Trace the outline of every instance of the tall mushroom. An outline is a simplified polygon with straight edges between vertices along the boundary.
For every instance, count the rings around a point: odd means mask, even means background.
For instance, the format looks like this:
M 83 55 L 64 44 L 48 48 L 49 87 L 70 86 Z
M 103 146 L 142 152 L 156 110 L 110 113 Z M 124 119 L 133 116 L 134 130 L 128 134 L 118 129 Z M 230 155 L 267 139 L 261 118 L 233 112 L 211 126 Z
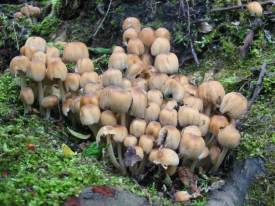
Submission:
M 136 30 L 136 32 L 139 32 L 141 29 L 141 24 L 138 18 L 134 17 L 127 17 L 123 22 L 123 23 L 122 27 L 124 31 L 128 29 L 128 28 L 132 28 Z
M 44 97 L 42 100 L 41 105 L 45 110 L 46 108 L 46 112 L 45 116 L 46 120 L 49 120 L 50 116 L 51 109 L 57 106 L 58 104 L 58 98 L 56 96 L 52 95 L 50 96 Z
M 20 92 L 20 98 L 24 105 L 24 114 L 27 114 L 30 110 L 31 105 L 34 103 L 34 95 L 33 90 L 29 87 L 23 87 Z
M 28 58 L 24 56 L 16 56 L 11 60 L 9 68 L 10 68 L 10 72 L 15 76 L 17 76 L 17 74 L 20 78 L 20 83 L 21 89 L 26 85 L 25 78 L 25 74 L 27 71 L 30 65 L 30 62 Z
M 156 141 L 157 146 L 159 146 L 163 145 L 163 147 L 172 149 L 173 150 L 177 150 L 178 147 L 180 142 L 181 136 L 181 135 L 179 131 L 176 127 L 172 126 L 163 126 L 159 132 L 158 138 Z
M 66 44 L 65 44 L 64 48 L 63 57 L 63 61 L 68 62 L 76 62 L 80 59 L 85 58 L 89 58 L 89 54 L 87 46 L 84 43 L 80 42 L 70 42 Z
M 165 53 L 163 54 L 158 54 L 155 59 L 154 65 L 158 70 L 160 72 L 169 74 L 173 74 L 178 72 L 179 66 L 179 62 L 177 56 L 173 53 Z

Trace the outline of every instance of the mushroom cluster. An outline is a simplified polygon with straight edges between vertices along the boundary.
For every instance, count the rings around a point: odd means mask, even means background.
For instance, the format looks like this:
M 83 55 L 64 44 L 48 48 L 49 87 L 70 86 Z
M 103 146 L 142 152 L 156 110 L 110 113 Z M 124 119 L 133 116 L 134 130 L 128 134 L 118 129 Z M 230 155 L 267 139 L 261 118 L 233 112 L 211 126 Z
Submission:
M 39 17 L 41 13 L 41 9 L 38 7 L 26 4 L 19 10 L 21 11 L 16 12 L 14 15 L 15 18 L 18 19 L 22 18 L 23 16 L 31 18 L 37 18 Z
M 63 115 L 70 119 L 73 124 L 79 123 L 90 128 L 97 142 L 105 142 L 107 146 L 107 154 L 113 166 L 123 174 L 138 176 L 145 173 L 149 168 L 156 167 L 170 177 L 175 174 L 179 165 L 189 166 L 193 172 L 199 166 L 208 171 L 214 172 L 219 168 L 229 149 L 237 147 L 240 141 L 240 134 L 235 125 L 235 121 L 243 116 L 247 109 L 247 99 L 238 92 L 225 93 L 223 86 L 218 81 L 210 80 L 197 85 L 190 84 L 188 77 L 179 73 L 179 64 L 177 56 L 172 52 L 170 43 L 171 35 L 167 29 L 163 28 L 154 29 L 149 27 L 142 28 L 139 20 L 134 17 L 127 17 L 123 23 L 123 44 L 126 48 L 115 46 L 109 59 L 108 68 L 101 74 L 95 72 L 93 63 L 89 56 L 87 46 L 80 42 L 73 42 L 65 43 L 62 60 L 58 48 L 46 46 L 46 41 L 39 37 L 30 37 L 21 49 L 21 55 L 12 59 L 10 66 L 11 73 L 20 77 L 21 81 L 21 89 L 20 96 L 25 106 L 27 112 L 33 103 L 37 99 L 42 112 L 49 118 L 50 110 L 61 103 Z M 66 66 L 62 61 L 76 63 L 75 71 L 68 74 Z M 25 76 L 30 77 L 32 84 L 38 85 L 34 89 L 26 86 Z

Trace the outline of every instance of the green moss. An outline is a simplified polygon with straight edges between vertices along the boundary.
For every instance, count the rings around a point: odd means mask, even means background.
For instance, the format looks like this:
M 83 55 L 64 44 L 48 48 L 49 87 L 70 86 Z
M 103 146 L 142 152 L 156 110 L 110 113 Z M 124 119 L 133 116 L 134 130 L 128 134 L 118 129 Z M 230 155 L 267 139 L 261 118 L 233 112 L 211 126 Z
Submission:
M 58 18 L 52 17 L 45 17 L 42 21 L 42 22 L 35 24 L 32 25 L 32 34 L 35 35 L 39 35 L 45 37 L 46 37 L 53 33 L 57 31 L 58 27 L 61 22 Z

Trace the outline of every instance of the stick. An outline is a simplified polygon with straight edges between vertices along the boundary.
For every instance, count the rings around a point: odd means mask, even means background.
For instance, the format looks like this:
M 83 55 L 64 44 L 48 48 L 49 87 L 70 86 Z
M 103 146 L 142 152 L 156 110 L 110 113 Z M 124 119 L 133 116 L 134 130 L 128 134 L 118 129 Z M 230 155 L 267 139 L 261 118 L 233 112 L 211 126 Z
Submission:
M 253 40 L 254 36 L 254 32 L 255 31 L 251 30 L 246 34 L 246 36 L 243 41 L 243 45 L 239 47 L 240 54 L 242 58 L 246 58 L 245 57 L 247 54 L 249 48 Z

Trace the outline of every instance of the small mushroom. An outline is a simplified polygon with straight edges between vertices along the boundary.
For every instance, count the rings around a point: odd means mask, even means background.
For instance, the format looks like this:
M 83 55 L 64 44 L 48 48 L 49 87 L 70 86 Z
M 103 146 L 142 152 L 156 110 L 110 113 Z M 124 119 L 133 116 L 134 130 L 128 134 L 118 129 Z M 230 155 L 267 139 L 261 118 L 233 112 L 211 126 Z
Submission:
M 246 7 L 247 7 L 248 10 L 251 15 L 254 16 L 261 17 L 263 14 L 263 8 L 260 3 L 256 1 L 251 1 L 253 2 L 249 2 Z
M 157 146 L 159 146 L 163 145 L 163 147 L 172 149 L 173 150 L 177 150 L 178 147 L 180 142 L 181 136 L 180 132 L 179 131 L 176 127 L 167 125 L 161 128 L 159 132 L 158 138 L 156 141 Z
M 100 79 L 97 73 L 95 72 L 84 72 L 80 77 L 80 86 L 81 88 L 85 88 L 86 85 L 90 83 L 96 84 L 99 83 Z
M 46 51 L 46 56 L 47 62 L 48 62 L 50 58 L 55 58 L 60 57 L 60 52 L 56 47 L 50 46 L 52 47 L 47 46 Z
M 32 61 L 37 61 L 35 60 L 39 61 L 44 62 L 42 63 L 46 64 L 46 54 L 44 52 L 38 51 L 34 53 L 31 58 Z
M 151 102 L 155 103 L 160 106 L 162 105 L 163 101 L 163 94 L 161 93 L 162 92 L 156 89 L 151 89 L 153 90 L 149 90 L 147 93 L 148 103 L 152 103 Z
M 146 69 L 146 65 L 142 62 L 137 62 L 139 63 L 132 64 L 132 65 L 128 67 L 126 74 L 126 77 L 130 80 L 136 79 L 137 77 L 141 75 L 144 70 Z
M 154 41 L 155 39 L 155 31 L 150 27 L 146 27 L 142 29 L 139 33 L 139 37 L 140 39 L 147 48 L 151 48 L 150 47 Z
M 149 103 L 148 104 L 148 105 L 145 110 L 145 116 L 144 118 L 146 122 L 155 121 L 157 121 L 159 118 L 160 110 L 160 106 L 157 104 L 153 102 Z
M 174 109 L 165 109 L 167 108 L 160 110 L 159 120 L 162 126 L 169 125 L 177 127 L 175 126 L 177 126 L 178 118 L 178 114 L 176 110 Z
M 136 137 L 132 135 L 129 135 L 125 137 L 123 143 L 125 147 L 135 147 L 136 146 L 138 141 L 137 137 Z
M 127 46 L 127 52 L 130 54 L 134 54 L 139 56 L 143 54 L 144 54 L 145 50 L 144 44 L 143 43 L 140 39 L 136 38 L 137 39 L 130 39 Z
M 65 88 L 67 92 L 72 92 L 77 93 L 78 89 L 79 91 L 80 81 L 80 75 L 76 73 L 68 73 L 64 82 Z
M 138 87 L 135 87 L 131 89 L 132 103 L 129 111 L 130 115 L 131 115 L 138 118 L 144 118 L 145 116 L 145 112 L 147 105 L 147 96 L 146 92 L 142 89 Z
M 187 191 L 178 191 L 174 194 L 174 198 L 176 202 L 184 202 L 188 201 L 192 198 L 192 194 L 191 196 Z
M 131 122 L 129 130 L 130 134 L 136 136 L 136 137 L 140 137 L 141 135 L 145 134 L 146 126 L 146 121 L 142 119 L 135 119 Z
M 120 70 L 114 69 L 109 69 L 104 72 L 103 71 L 102 78 L 102 82 L 104 87 L 111 86 L 120 86 L 122 83 L 122 72 Z
M 114 46 L 112 49 L 112 53 L 121 53 L 119 52 L 125 53 L 125 51 L 122 47 L 118 46 Z
M 82 59 L 78 59 L 76 66 L 75 71 L 81 75 L 86 72 L 93 72 L 94 70 L 94 66 L 93 61 L 89 58 L 80 58 Z
M 89 93 L 90 94 L 86 94 L 80 97 L 80 107 L 84 106 L 85 105 L 90 104 L 98 106 L 99 104 L 99 96 L 97 94 Z
M 151 47 L 151 54 L 154 56 L 156 56 L 160 54 L 167 54 L 169 53 L 171 48 L 169 40 L 167 38 L 159 37 L 155 39 Z
M 58 104 L 58 98 L 55 96 L 51 95 L 51 96 L 44 97 L 42 100 L 41 104 L 42 108 L 46 109 L 46 113 L 45 116 L 46 120 L 49 120 L 50 116 L 50 112 L 52 108 L 56 107 Z
M 31 106 L 34 102 L 34 95 L 33 90 L 29 87 L 23 87 L 20 92 L 20 98 L 24 105 L 24 114 L 26 114 L 31 110 Z
M 154 65 L 158 70 L 160 72 L 168 74 L 173 74 L 178 72 L 179 66 L 179 62 L 177 56 L 173 53 L 169 53 L 169 52 L 167 53 L 162 53 L 157 55 L 155 59 Z
M 114 113 L 110 110 L 106 110 L 102 112 L 100 117 L 100 121 L 101 125 L 105 126 L 109 125 L 112 126 L 117 125 L 117 118 Z
M 183 127 L 190 125 L 197 125 L 200 121 L 200 114 L 197 110 L 190 107 L 185 106 L 181 106 L 183 107 L 180 107 L 178 113 L 178 118 L 179 124 L 182 128 Z
M 127 54 L 126 54 L 123 52 L 117 52 L 115 53 L 114 53 L 110 56 L 108 64 L 108 68 L 110 68 L 117 69 L 122 71 L 128 67 L 128 59 Z
M 184 92 L 183 88 L 176 80 L 172 79 L 168 79 L 165 83 L 162 88 L 162 90 L 164 97 L 168 98 L 172 98 L 176 100 L 177 102 L 181 102 L 184 96 Z
M 155 31 L 155 35 L 157 38 L 160 37 L 168 39 L 170 42 L 171 36 L 170 32 L 165 28 L 161 27 L 156 30 Z
M 128 68 L 129 68 L 134 64 L 138 63 L 142 61 L 138 55 L 132 54 L 127 54 L 127 60 Z
M 138 18 L 134 17 L 127 17 L 123 22 L 123 23 L 122 27 L 124 31 L 128 29 L 128 28 L 132 28 L 136 30 L 137 33 L 140 32 L 141 28 L 141 24 Z
M 148 82 L 149 86 L 150 89 L 154 89 L 161 90 L 166 81 L 169 79 L 168 75 L 163 73 L 155 73 L 149 78 Z
M 158 148 L 160 149 L 155 149 L 151 151 L 149 156 L 149 160 L 155 164 L 159 164 L 165 169 L 167 169 L 168 166 L 178 166 L 179 162 L 179 158 L 177 153 L 171 149 L 167 148 Z
M 154 144 L 154 137 L 150 135 L 142 135 L 141 137 L 140 135 L 139 142 L 140 143 L 138 143 L 140 147 L 141 147 L 146 154 L 148 154 L 152 151 Z
M 80 108 L 80 120 L 82 124 L 83 125 L 88 126 L 92 132 L 94 136 L 96 136 L 98 131 L 98 125 L 100 118 L 100 110 L 98 106 L 97 105 L 87 104 Z
M 200 98 L 192 96 L 185 96 L 183 99 L 183 105 L 186 106 L 190 107 L 199 111 L 200 112 L 204 111 L 203 110 L 203 102 Z
M 221 129 L 225 128 L 225 127 L 230 124 L 229 123 L 226 117 L 222 115 L 213 115 L 210 119 L 209 129 L 211 133 L 215 136 L 217 136 Z
M 9 68 L 11 73 L 15 76 L 17 76 L 17 74 L 20 78 L 20 85 L 22 89 L 26 84 L 25 77 L 25 75 L 30 65 L 30 62 L 28 58 L 24 56 L 16 56 L 11 60 Z
M 131 28 L 128 28 L 128 29 L 124 31 L 123 36 L 123 43 L 126 47 L 127 45 L 129 40 L 138 38 L 138 34 L 135 29 Z
M 147 53 L 145 53 L 141 56 L 141 60 L 145 65 L 149 66 L 147 65 L 152 65 L 153 64 L 153 60 L 151 55 Z
M 42 38 L 41 37 L 31 36 L 33 37 L 29 37 L 26 41 L 24 47 L 27 48 L 31 48 L 35 50 L 36 51 L 38 51 L 45 52 L 47 47 L 46 45 L 46 41 Z
M 64 48 L 63 57 L 62 57 L 65 62 L 70 62 L 75 63 L 80 59 L 85 58 L 89 58 L 89 54 L 87 46 L 84 43 L 80 42 L 70 42 L 66 44 L 65 44 Z
M 159 122 L 155 121 L 150 121 L 152 122 L 149 122 L 146 129 L 145 134 L 152 136 L 156 139 L 158 138 L 159 132 L 161 128 L 161 124 Z

